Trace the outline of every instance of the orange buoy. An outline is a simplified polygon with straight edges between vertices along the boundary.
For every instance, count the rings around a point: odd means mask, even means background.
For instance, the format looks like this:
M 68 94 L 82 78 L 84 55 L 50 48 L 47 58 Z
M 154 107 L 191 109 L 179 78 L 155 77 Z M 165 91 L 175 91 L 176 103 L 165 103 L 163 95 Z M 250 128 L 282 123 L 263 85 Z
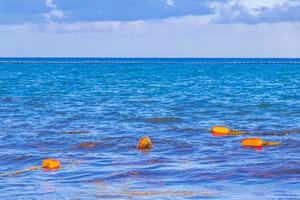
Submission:
M 246 138 L 241 141 L 242 146 L 251 147 L 255 147 L 270 146 L 276 146 L 281 144 L 278 142 L 265 142 L 260 138 Z
M 264 143 L 262 139 L 258 138 L 245 138 L 247 139 L 243 139 L 241 142 L 241 143 L 243 146 L 254 147 L 259 147 L 263 146 Z
M 56 159 L 50 159 L 43 160 L 41 166 L 34 166 L 21 170 L 14 171 L 8 172 L 0 173 L 0 176 L 14 175 L 24 173 L 24 172 L 35 171 L 42 169 L 49 170 L 55 170 L 60 169 L 60 161 Z
M 148 150 L 152 148 L 153 146 L 153 145 L 149 137 L 144 137 L 140 139 L 138 144 L 137 148 L 141 150 Z
M 42 162 L 42 168 L 44 169 L 51 170 L 55 170 L 60 169 L 61 165 L 60 167 L 60 161 L 56 159 L 50 159 L 52 158 L 44 160 Z
M 220 126 L 215 126 L 211 129 L 211 133 L 212 132 L 216 134 L 222 134 L 226 135 L 229 134 L 230 131 L 231 130 L 226 127 Z
M 232 130 L 226 127 L 220 126 L 214 126 L 211 130 L 211 131 L 214 136 L 221 136 L 240 135 L 245 134 L 247 133 L 242 131 L 236 130 Z

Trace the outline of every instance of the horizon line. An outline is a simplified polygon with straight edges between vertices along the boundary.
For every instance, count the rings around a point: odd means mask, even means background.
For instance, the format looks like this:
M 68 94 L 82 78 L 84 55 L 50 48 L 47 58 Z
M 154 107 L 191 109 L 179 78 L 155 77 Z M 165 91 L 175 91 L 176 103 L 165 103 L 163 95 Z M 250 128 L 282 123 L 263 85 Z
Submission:
M 78 57 L 74 56 L 64 56 L 60 57 L 52 56 L 6 56 L 0 56 L 0 59 L 43 59 L 47 58 L 56 59 L 70 59 L 74 58 L 91 59 L 300 59 L 300 57 L 104 57 L 82 56 Z

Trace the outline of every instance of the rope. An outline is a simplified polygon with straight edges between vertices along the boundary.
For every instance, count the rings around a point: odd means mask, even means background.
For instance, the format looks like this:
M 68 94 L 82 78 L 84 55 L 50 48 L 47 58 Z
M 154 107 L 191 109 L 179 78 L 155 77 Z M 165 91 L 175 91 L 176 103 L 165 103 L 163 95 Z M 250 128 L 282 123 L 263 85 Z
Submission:
M 21 170 L 14 171 L 8 172 L 6 172 L 0 173 L 1 176 L 4 176 L 15 175 L 31 171 L 36 171 L 42 168 L 38 166 L 34 166 Z
M 245 132 L 237 130 L 230 130 L 229 133 L 229 135 L 240 135 L 247 134 L 247 132 Z
M 277 146 L 281 144 L 278 142 L 265 142 L 264 141 L 263 146 Z

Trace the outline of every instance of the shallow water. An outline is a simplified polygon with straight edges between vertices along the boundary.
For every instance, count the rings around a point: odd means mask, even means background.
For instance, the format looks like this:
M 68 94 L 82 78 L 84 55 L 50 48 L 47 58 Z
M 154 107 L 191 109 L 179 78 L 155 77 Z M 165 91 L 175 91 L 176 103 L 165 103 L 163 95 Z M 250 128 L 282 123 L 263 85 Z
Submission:
M 300 199 L 300 60 L 214 59 L 4 59 L 0 61 L 0 172 L 16 171 L 40 164 L 41 160 L 50 157 L 61 159 L 63 167 L 58 171 L 36 171 L 7 176 L 0 176 L 0 199 L 193 199 L 253 199 L 259 197 L 263 199 Z M 246 136 L 226 137 L 214 137 L 207 130 L 214 125 L 223 125 L 249 132 L 249 137 L 261 137 L 265 140 L 282 142 L 281 146 L 258 149 L 242 148 L 239 141 Z M 139 138 L 146 135 L 150 136 L 155 147 L 149 152 L 141 152 L 135 149 Z M 21 61 L 27 62 L 18 63 L 1 61 Z

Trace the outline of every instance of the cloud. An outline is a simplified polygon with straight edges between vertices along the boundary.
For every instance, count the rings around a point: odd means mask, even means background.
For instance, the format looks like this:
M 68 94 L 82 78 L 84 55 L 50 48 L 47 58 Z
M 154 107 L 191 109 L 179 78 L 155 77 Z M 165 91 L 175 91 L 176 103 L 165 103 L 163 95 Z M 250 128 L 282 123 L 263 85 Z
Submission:
M 113 31 L 117 31 L 121 29 L 129 29 L 134 30 L 132 29 L 137 29 L 144 25 L 146 23 L 143 21 L 132 21 L 128 22 L 116 21 L 99 21 L 95 22 L 86 22 L 66 23 L 53 23 L 46 25 L 46 30 L 52 32 L 59 32 L 63 33 L 74 32 L 102 32 Z
M 109 31 L 114 32 L 122 30 L 139 31 L 143 31 L 146 27 L 150 27 L 159 26 L 156 28 L 161 28 L 164 26 L 172 26 L 180 28 L 183 30 L 188 27 L 193 27 L 191 26 L 197 27 L 206 25 L 210 23 L 215 19 L 215 15 L 198 16 L 194 16 L 190 16 L 178 17 L 173 17 L 165 19 L 155 20 L 146 20 L 124 21 L 101 21 L 87 22 L 65 23 L 52 23 L 46 25 L 46 31 L 55 32 L 62 32 L 60 33 L 67 32 L 107 32 Z
M 174 0 L 166 0 L 166 4 L 170 7 L 173 7 L 175 4 Z
M 195 16 L 202 16 L 215 14 L 219 16 L 215 22 L 220 23 L 244 23 L 248 24 L 255 23 L 270 23 L 288 21 L 300 21 L 300 0 L 158 0 L 154 1 L 150 0 L 95 0 L 11 0 L 0 0 L 0 24 L 44 23 L 48 24 L 62 22 L 71 24 L 72 23 L 108 21 L 124 21 L 155 20 L 166 19 L 174 17 Z
M 45 0 L 46 6 L 50 7 L 48 8 L 56 9 L 57 6 L 54 4 L 53 0 Z
M 45 3 L 48 8 L 50 8 L 50 12 L 46 13 L 45 16 L 47 23 L 54 23 L 52 22 L 56 19 L 60 19 L 64 18 L 64 13 L 63 11 L 58 9 L 56 3 L 55 5 L 54 0 L 45 0 Z
M 130 22 L 112 21 L 99 22 L 95 23 L 89 22 L 84 22 L 69 24 L 55 23 L 51 24 L 55 28 L 51 31 L 42 31 L 23 25 L 19 25 L 14 28 L 11 26 L 0 26 L 0 56 L 63 56 L 68 57 L 75 56 L 98 57 L 300 57 L 300 41 L 299 37 L 300 31 L 300 22 L 294 22 L 268 23 L 252 24 L 216 24 L 211 22 L 217 16 L 194 16 L 176 17 L 160 20 L 134 21 Z
M 300 0 L 266 0 L 262 1 L 256 0 L 251 1 L 247 0 L 229 0 L 225 1 L 212 1 L 207 3 L 208 7 L 214 10 L 214 13 L 219 16 L 217 21 L 220 23 L 224 22 L 227 23 L 260 23 L 269 22 L 292 21 L 300 21 L 300 16 L 299 12 L 300 4 Z
M 89 4 L 85 3 L 81 0 L 73 0 L 71 5 L 69 0 L 54 1 L 50 0 L 42 0 L 44 9 L 40 8 L 35 11 L 38 16 L 41 12 L 42 20 L 35 16 L 36 22 L 29 18 L 12 23 L 0 24 L 0 56 L 50 56 L 125 57 L 300 57 L 300 11 L 299 0 L 270 0 L 260 1 L 228 0 L 224 1 L 216 0 L 207 2 L 193 0 L 175 1 L 176 5 L 167 9 L 165 0 L 157 1 L 129 0 L 132 4 L 129 10 L 117 4 L 111 4 L 112 0 L 102 0 L 100 5 L 99 0 L 87 0 Z M 0 0 L 1 8 L 7 11 L 2 13 L 7 19 L 15 13 L 20 13 L 18 17 L 28 16 L 28 9 L 37 5 L 35 0 L 22 0 L 24 6 L 24 1 L 33 3 L 25 9 L 19 10 L 11 2 L 16 0 L 6 1 Z M 162 9 L 157 12 L 151 12 L 157 9 Z M 10 13 L 8 9 L 13 9 Z
M 270 10 L 281 7 L 283 8 L 286 7 L 299 5 L 300 1 L 298 0 L 262 0 L 264 1 L 258 0 L 251 0 L 253 1 L 245 0 L 228 0 L 224 1 L 212 1 L 208 3 L 211 7 L 217 10 L 228 9 L 232 9 L 240 7 L 244 8 L 246 11 L 255 16 L 267 9 L 268 10 Z
M 59 3 L 59 8 L 64 11 L 65 15 L 64 22 L 73 23 L 84 21 L 125 21 L 148 20 L 153 20 L 164 19 L 172 17 L 177 17 L 191 15 L 203 15 L 210 14 L 211 9 L 206 6 L 203 1 L 195 0 L 137 0 L 100 0 L 84 0 L 86 1 L 78 0 L 72 0 L 72 4 L 69 0 L 61 0 L 56 2 Z

